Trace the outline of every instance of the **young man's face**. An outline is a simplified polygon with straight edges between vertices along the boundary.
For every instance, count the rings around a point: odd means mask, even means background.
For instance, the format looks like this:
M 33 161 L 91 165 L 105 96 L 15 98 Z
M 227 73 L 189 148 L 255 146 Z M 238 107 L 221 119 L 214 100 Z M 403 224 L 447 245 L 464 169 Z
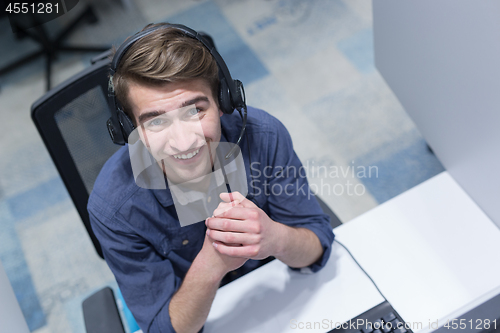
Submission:
M 129 87 L 129 100 L 135 119 L 140 138 L 164 171 L 170 182 L 175 183 L 182 183 L 195 180 L 211 172 L 212 168 L 212 162 L 215 157 L 215 150 L 220 140 L 221 134 L 220 118 L 222 114 L 217 105 L 207 82 L 200 79 L 187 81 L 168 83 L 160 87 L 150 87 L 132 83 Z

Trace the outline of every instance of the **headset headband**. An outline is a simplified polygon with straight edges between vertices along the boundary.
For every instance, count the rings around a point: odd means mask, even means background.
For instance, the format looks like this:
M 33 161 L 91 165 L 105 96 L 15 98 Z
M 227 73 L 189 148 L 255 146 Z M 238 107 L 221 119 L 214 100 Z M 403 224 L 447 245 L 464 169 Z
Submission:
M 201 42 L 209 51 L 215 60 L 224 77 L 226 78 L 230 92 L 232 96 L 237 96 L 236 86 L 232 84 L 233 80 L 227 67 L 224 61 L 213 45 L 207 42 L 206 39 L 197 32 L 183 25 L 177 24 L 169 24 L 149 28 L 136 34 L 121 45 L 116 52 L 111 63 L 110 74 L 114 75 L 122 58 L 133 44 L 140 39 L 159 29 L 174 28 L 188 36 Z M 236 107 L 244 107 L 239 105 Z

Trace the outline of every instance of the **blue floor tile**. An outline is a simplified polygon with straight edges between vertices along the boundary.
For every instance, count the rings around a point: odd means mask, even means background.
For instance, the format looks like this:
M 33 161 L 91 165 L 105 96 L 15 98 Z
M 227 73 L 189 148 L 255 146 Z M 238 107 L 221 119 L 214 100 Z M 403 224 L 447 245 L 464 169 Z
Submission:
M 21 220 L 34 215 L 40 211 L 65 200 L 69 199 L 69 196 L 60 177 L 56 177 L 29 190 L 12 197 L 6 198 L 6 202 L 15 220 Z
M 373 29 L 365 29 L 346 39 L 341 40 L 337 43 L 337 47 L 354 65 L 360 72 L 365 74 L 369 73 L 375 69 L 374 64 L 373 32 Z
M 15 228 L 15 220 L 10 213 L 6 204 L 3 201 L 0 205 L 0 258 L 13 289 L 29 328 L 32 331 L 42 327 L 46 325 L 46 318 L 39 301 L 32 279 L 30 272 L 25 259 L 22 247 Z
M 372 152 L 366 156 L 360 158 L 355 161 L 356 166 L 364 166 L 367 171 L 369 166 L 376 166 L 377 175 L 373 169 L 371 177 L 366 176 L 360 179 L 369 191 L 380 204 L 396 196 L 430 178 L 445 170 L 435 155 L 428 150 L 426 143 L 422 138 L 408 147 L 397 152 L 381 160 L 376 160 L 377 152 Z
M 240 37 L 232 27 L 221 12 L 218 6 L 211 2 L 204 2 L 185 11 L 170 17 L 165 20 L 170 23 L 178 23 L 183 24 L 193 29 L 205 32 L 211 35 L 214 40 L 216 47 L 226 63 L 231 73 L 232 79 L 238 79 L 245 84 L 249 84 L 269 74 L 268 71 L 256 55 Z

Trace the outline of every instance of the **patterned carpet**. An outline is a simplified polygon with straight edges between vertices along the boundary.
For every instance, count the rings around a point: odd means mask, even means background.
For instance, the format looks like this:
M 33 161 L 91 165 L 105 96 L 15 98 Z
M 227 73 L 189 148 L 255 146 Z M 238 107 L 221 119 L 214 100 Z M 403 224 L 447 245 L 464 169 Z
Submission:
M 130 0 L 126 1 L 93 2 L 100 21 L 93 25 L 82 25 L 69 41 L 82 44 L 117 44 L 147 23 L 165 21 L 184 24 L 212 35 L 233 76 L 244 82 L 248 104 L 267 110 L 285 124 L 292 136 L 295 149 L 307 170 L 311 185 L 344 223 L 444 170 L 442 165 L 428 149 L 424 140 L 374 66 L 371 5 L 370 0 L 218 0 L 210 1 L 176 0 Z M 30 118 L 29 110 L 32 103 L 44 93 L 44 62 L 37 60 L 0 78 L 0 118 L 4 127 L 0 135 L 0 256 L 31 331 L 41 333 L 85 332 L 81 307 L 82 300 L 97 290 L 107 285 L 116 288 L 116 283 L 105 263 L 98 258 L 61 180 Z M 36 48 L 29 40 L 15 40 L 5 18 L 0 23 L 0 67 Z M 53 81 L 57 84 L 88 66 L 92 54 L 62 55 L 54 65 Z M 79 12 L 84 5 L 81 0 L 79 5 L 66 15 L 47 24 L 49 31 L 55 32 Z

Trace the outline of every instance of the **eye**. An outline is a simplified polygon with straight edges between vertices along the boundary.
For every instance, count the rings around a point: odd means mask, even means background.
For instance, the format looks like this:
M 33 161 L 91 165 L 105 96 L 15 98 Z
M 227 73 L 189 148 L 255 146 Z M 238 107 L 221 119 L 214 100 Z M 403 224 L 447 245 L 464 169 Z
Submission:
M 144 124 L 145 128 L 149 130 L 150 131 L 154 131 L 154 132 L 162 130 L 166 125 L 167 127 L 167 121 L 161 117 L 157 117 L 148 121 Z
M 201 110 L 198 108 L 193 108 L 189 110 L 188 113 L 189 116 L 197 116 Z
M 149 126 L 158 126 L 162 124 L 163 122 L 163 120 L 159 118 L 155 118 L 157 119 L 153 119 L 149 124 Z

